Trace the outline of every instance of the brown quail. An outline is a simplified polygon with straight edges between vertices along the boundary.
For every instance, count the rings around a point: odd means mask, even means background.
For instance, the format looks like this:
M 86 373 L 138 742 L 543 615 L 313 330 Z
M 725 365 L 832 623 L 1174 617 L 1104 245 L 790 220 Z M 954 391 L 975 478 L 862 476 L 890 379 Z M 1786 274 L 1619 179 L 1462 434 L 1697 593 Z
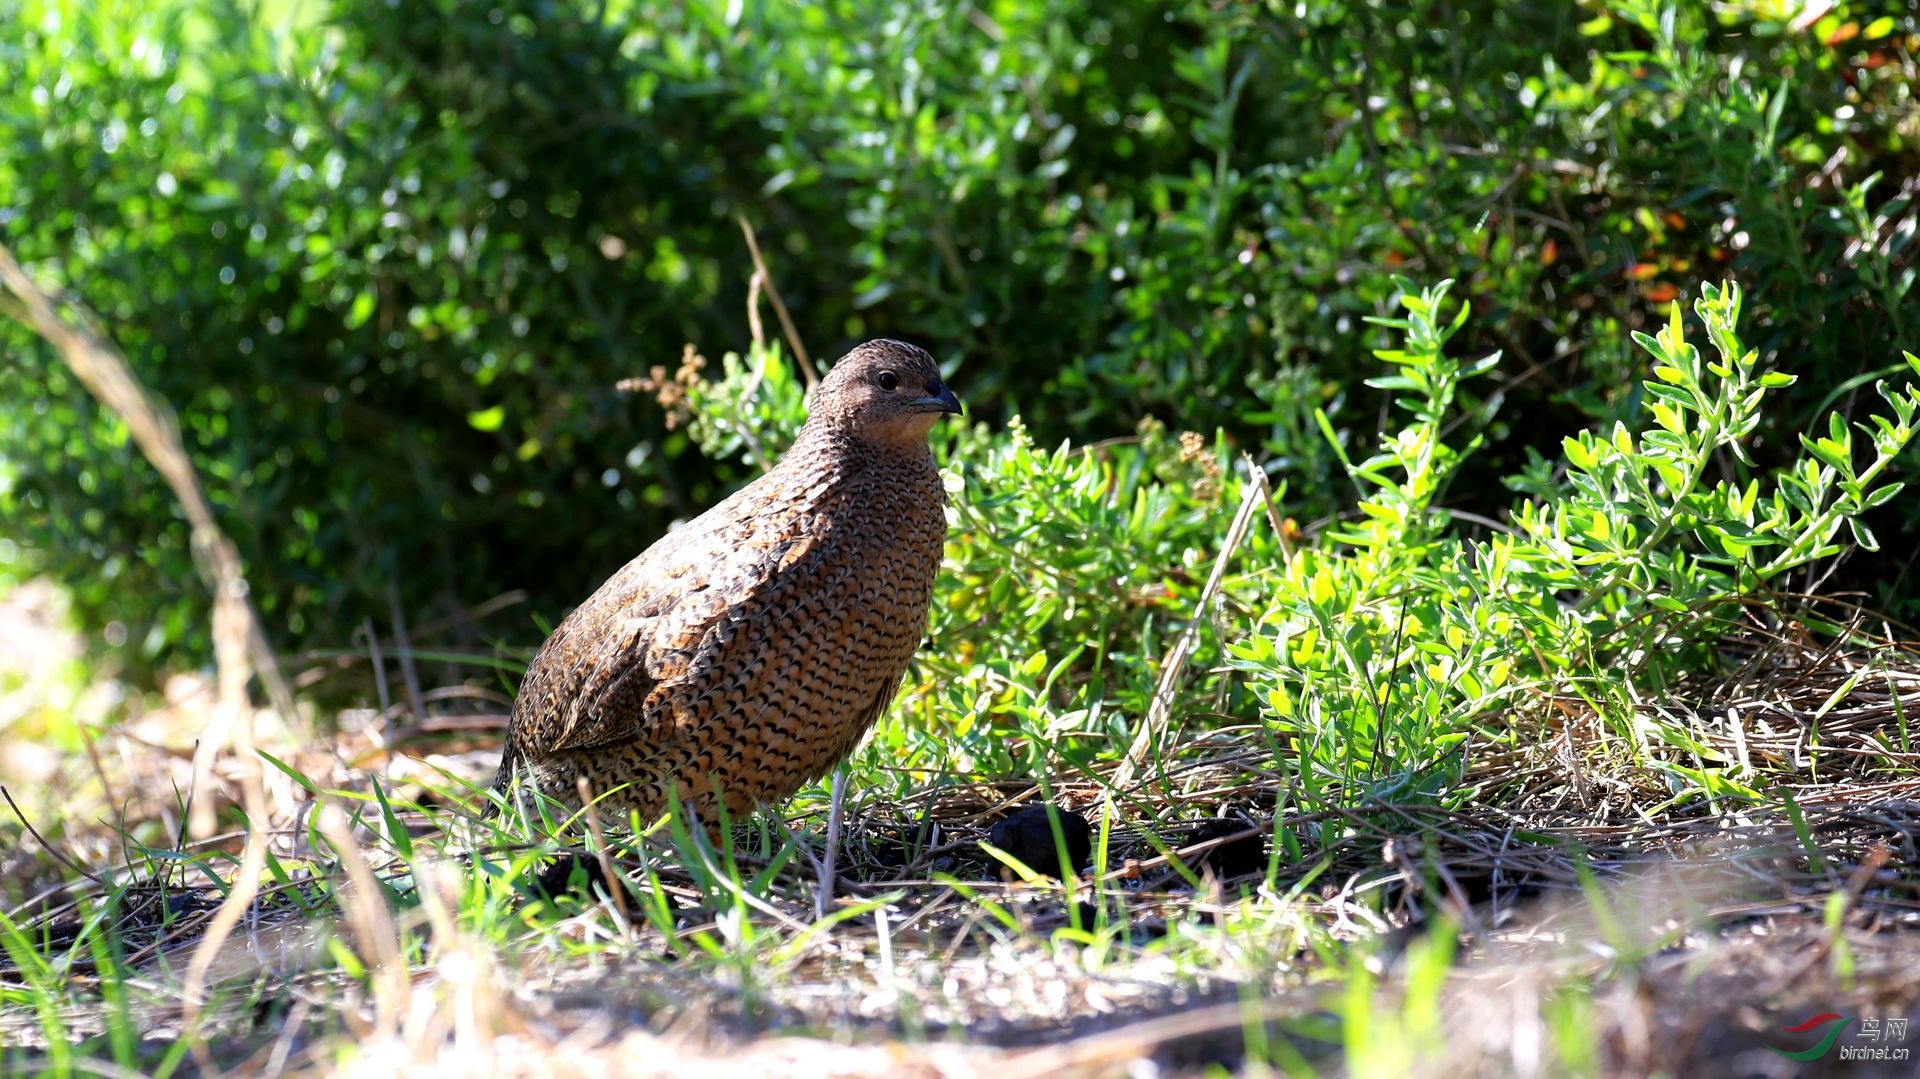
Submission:
M 495 788 L 505 792 L 516 776 L 559 802 L 578 807 L 578 780 L 584 777 L 604 813 L 620 819 L 635 812 L 644 827 L 666 811 L 676 793 L 711 827 L 719 805 L 736 818 L 789 795 L 845 758 L 889 704 L 927 625 L 927 611 L 946 531 L 944 488 L 926 438 L 939 417 L 961 411 L 930 355 L 914 345 L 879 339 L 854 348 L 815 388 L 806 423 L 789 451 L 769 472 L 638 555 L 565 619 L 535 655 L 515 699 Z

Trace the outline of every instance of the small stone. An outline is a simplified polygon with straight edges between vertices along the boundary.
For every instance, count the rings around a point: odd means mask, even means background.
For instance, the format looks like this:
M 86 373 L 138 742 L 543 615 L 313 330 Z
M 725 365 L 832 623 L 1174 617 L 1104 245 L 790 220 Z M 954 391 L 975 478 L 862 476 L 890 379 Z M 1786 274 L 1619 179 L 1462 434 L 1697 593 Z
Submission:
M 992 826 L 989 835 L 991 844 L 1012 856 L 1036 872 L 1062 879 L 1087 864 L 1092 854 L 1092 829 L 1085 817 L 1076 812 L 1055 806 L 1031 805 L 1017 810 Z M 1068 861 L 1060 862 L 1060 844 L 1056 840 L 1053 819 L 1056 814 Z
M 1224 880 L 1266 872 L 1269 863 L 1268 836 L 1261 831 L 1217 845 L 1184 859 L 1194 872 L 1210 872 L 1216 877 Z M 1190 832 L 1185 845 L 1189 846 L 1243 833 L 1253 830 L 1253 825 L 1235 818 L 1215 818 L 1199 822 Z

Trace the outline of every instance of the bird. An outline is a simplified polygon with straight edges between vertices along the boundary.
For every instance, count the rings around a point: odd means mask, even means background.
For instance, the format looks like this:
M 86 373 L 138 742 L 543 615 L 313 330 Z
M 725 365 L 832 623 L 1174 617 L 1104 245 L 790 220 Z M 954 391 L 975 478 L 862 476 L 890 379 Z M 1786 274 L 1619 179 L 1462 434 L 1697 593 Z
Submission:
M 947 528 L 945 488 L 928 440 L 937 421 L 963 411 L 931 355 L 911 343 L 882 339 L 858 345 L 832 366 L 810 395 L 807 419 L 790 448 L 771 469 L 704 513 L 662 537 L 619 570 L 559 624 L 532 659 L 516 694 L 494 787 L 505 804 L 530 789 L 578 810 L 585 789 L 599 812 L 649 827 L 678 800 L 713 834 L 719 813 L 735 821 L 789 796 L 845 759 L 889 706 L 924 635 Z

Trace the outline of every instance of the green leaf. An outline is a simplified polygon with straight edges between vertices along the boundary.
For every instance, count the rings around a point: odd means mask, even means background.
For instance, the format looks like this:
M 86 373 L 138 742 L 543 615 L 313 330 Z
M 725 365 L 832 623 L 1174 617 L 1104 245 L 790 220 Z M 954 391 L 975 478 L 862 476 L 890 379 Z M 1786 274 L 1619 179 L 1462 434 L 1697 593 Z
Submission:
M 387 796 L 384 784 L 375 779 L 372 785 L 389 838 L 401 858 L 411 862 L 413 857 L 412 837 L 405 825 L 399 818 Z
M 1612 534 L 1611 523 L 1602 510 L 1596 509 L 1592 512 L 1587 530 L 1588 534 L 1598 541 L 1604 543 L 1610 539 Z
M 467 413 L 467 422 L 476 430 L 484 432 L 498 431 L 503 425 L 505 417 L 505 407 L 497 405 L 488 409 Z
M 1862 506 L 1863 510 L 1876 508 L 1889 502 L 1901 492 L 1905 486 L 1904 482 L 1891 482 L 1868 492 Z
M 896 287 L 895 282 L 887 281 L 863 291 L 853 298 L 851 304 L 855 310 L 863 310 L 880 303 L 892 295 Z
M 1810 439 L 1803 435 L 1801 439 L 1803 447 L 1822 464 L 1837 472 L 1846 472 L 1851 470 L 1851 461 L 1840 452 L 1841 448 L 1828 439 Z M 1810 473 L 1808 478 L 1814 481 L 1814 475 Z M 1807 461 L 1806 465 L 1813 464 Z
M 1857 518 L 1849 517 L 1847 522 L 1857 544 L 1864 549 L 1870 551 L 1879 551 L 1879 545 L 1875 535 L 1868 526 Z
M 1568 462 L 1575 467 L 1587 471 L 1592 471 L 1596 463 L 1595 458 L 1581 439 L 1573 437 L 1563 439 L 1563 452 Z
M 302 773 L 263 750 L 256 749 L 256 754 L 290 778 L 298 785 L 310 793 L 317 796 L 322 792 L 311 780 Z
M 352 307 L 343 323 L 346 329 L 353 330 L 358 329 L 369 320 L 375 309 L 375 299 L 373 291 L 363 291 L 356 295 Z

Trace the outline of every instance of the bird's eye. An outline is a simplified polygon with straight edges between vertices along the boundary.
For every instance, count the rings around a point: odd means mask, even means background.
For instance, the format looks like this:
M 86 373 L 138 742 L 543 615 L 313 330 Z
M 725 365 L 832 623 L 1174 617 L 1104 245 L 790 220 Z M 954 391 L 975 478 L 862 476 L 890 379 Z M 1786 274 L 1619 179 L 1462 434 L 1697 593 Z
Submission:
M 877 377 L 878 385 L 884 390 L 890 391 L 896 389 L 899 384 L 898 378 L 893 371 L 881 371 Z

